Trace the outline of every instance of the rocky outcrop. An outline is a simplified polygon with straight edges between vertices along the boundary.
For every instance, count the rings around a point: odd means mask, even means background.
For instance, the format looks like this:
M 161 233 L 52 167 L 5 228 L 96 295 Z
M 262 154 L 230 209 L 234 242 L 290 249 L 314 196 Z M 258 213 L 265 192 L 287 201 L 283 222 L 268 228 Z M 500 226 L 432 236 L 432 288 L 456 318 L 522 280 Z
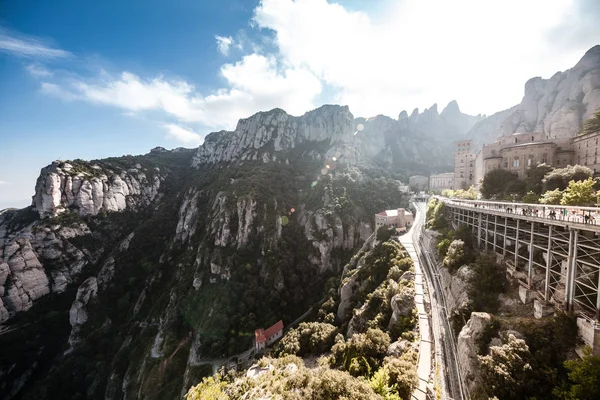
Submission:
M 39 213 L 40 217 L 55 216 L 69 209 L 74 209 L 81 215 L 96 215 L 101 211 L 121 211 L 127 208 L 135 208 L 148 205 L 158 196 L 161 180 L 158 169 L 146 172 L 138 163 L 135 168 L 118 171 L 109 167 L 78 162 L 63 162 L 57 161 L 42 169 L 35 188 L 32 204 Z
M 519 105 L 492 115 L 474 126 L 467 135 L 474 139 L 476 145 L 480 146 L 484 143 L 492 143 L 500 136 L 508 135 L 518 132 L 545 132 L 549 138 L 569 138 L 575 136 L 581 129 L 583 121 L 591 117 L 600 106 L 600 44 L 590 49 L 574 67 L 563 72 L 558 72 L 548 79 L 537 77 L 533 78 L 526 82 L 524 97 Z
M 326 105 L 307 113 L 300 117 L 294 117 L 279 109 L 258 113 L 248 118 L 239 121 L 234 132 L 222 131 L 209 134 L 193 159 L 191 164 L 196 167 L 207 164 L 248 160 L 277 161 L 279 152 L 293 148 L 305 142 L 325 142 L 330 146 L 341 145 L 350 141 L 355 130 L 353 117 L 347 106 Z
M 478 342 L 492 323 L 492 315 L 482 312 L 472 312 L 471 317 L 458 336 L 457 343 L 458 363 L 469 391 L 473 393 L 481 384 L 480 366 L 478 356 L 479 346 Z
M 86 308 L 89 302 L 96 297 L 98 290 L 98 285 L 96 277 L 90 277 L 81 284 L 77 291 L 76 297 L 69 311 L 69 321 L 72 327 L 71 335 L 70 335 L 69 340 L 70 350 L 79 340 L 78 336 L 81 326 L 87 321 L 88 317 Z
M 393 296 L 390 302 L 391 307 L 393 312 L 388 326 L 390 328 L 396 325 L 400 317 L 407 317 L 411 316 L 413 311 L 415 308 L 415 290 L 411 287 L 403 286 L 399 292 Z

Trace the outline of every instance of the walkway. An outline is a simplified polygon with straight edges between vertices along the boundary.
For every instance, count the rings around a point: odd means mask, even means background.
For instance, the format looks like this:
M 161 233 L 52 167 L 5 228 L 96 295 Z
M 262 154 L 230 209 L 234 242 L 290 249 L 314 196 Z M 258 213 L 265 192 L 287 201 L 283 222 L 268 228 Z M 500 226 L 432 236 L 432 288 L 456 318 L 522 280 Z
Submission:
M 424 306 L 423 277 L 417 252 L 413 244 L 413 236 L 414 232 L 420 232 L 421 226 L 423 222 L 423 212 L 416 211 L 415 222 L 408 233 L 400 237 L 400 242 L 405 248 L 413 260 L 415 269 L 415 302 L 418 309 L 420 338 L 417 373 L 418 377 L 418 385 L 413 392 L 411 398 L 419 400 L 425 400 L 427 396 L 427 387 L 431 374 L 432 369 L 431 365 L 432 343 L 430 331 L 429 318 Z

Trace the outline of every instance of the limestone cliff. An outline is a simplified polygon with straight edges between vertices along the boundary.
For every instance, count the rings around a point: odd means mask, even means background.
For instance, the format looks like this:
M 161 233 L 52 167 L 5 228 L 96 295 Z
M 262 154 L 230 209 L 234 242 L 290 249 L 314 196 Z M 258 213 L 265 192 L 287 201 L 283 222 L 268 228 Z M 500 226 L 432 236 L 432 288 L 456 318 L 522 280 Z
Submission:
M 600 106 L 600 44 L 587 51 L 581 59 L 574 67 L 563 72 L 558 72 L 548 79 L 537 77 L 528 80 L 525 85 L 524 96 L 520 104 L 509 109 L 494 114 L 478 123 L 469 131 L 468 136 L 474 139 L 477 146 L 495 141 L 497 137 L 518 132 L 544 132 L 551 138 L 567 138 L 575 136 L 581 129 L 583 121 L 591 117 Z

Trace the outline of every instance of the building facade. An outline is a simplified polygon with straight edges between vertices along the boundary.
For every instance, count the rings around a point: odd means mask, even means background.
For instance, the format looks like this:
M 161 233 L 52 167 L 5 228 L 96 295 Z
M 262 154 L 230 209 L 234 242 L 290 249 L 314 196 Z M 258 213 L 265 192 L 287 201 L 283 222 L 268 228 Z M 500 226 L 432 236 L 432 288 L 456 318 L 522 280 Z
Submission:
M 417 192 L 423 190 L 427 189 L 429 182 L 429 178 L 425 176 L 419 175 L 415 175 L 410 177 L 409 178 L 409 183 L 410 189 Z
M 430 190 L 437 190 L 454 189 L 454 184 L 455 174 L 452 172 L 446 173 L 431 175 L 429 179 L 429 186 Z
M 399 208 L 394 210 L 386 210 L 376 214 L 375 217 L 375 230 L 379 229 L 380 227 L 385 226 L 394 228 L 398 229 L 402 231 L 405 230 L 412 225 L 414 219 L 413 214 L 409 211 L 403 208 Z
M 472 148 L 472 140 L 465 140 L 456 142 L 454 160 L 454 189 L 468 189 L 474 182 L 474 171 L 475 155 Z
M 544 132 L 534 132 L 532 133 L 518 133 L 500 137 L 494 144 L 485 144 L 480 151 L 474 154 L 470 147 L 470 141 L 461 141 L 456 143 L 455 154 L 455 189 L 473 184 L 480 185 L 486 173 L 496 169 L 503 169 L 513 172 L 521 179 L 525 178 L 528 169 L 540 164 L 545 164 L 560 168 L 575 164 L 586 165 L 596 172 L 600 172 L 600 159 L 597 155 L 600 146 L 598 145 L 600 132 L 579 136 L 575 138 L 553 139 L 548 138 Z M 472 181 L 468 179 L 472 170 Z M 470 159 L 474 160 L 471 165 Z
M 600 131 L 596 132 L 577 136 L 573 140 L 573 145 L 575 156 L 575 163 L 581 165 L 586 166 L 594 171 L 594 174 L 600 174 L 600 156 L 598 153 L 600 149 Z

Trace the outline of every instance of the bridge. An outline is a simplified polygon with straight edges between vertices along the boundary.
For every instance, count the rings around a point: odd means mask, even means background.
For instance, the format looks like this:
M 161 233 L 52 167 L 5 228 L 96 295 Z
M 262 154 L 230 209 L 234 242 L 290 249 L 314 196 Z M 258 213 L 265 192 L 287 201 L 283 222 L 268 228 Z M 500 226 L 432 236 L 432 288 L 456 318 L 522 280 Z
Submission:
M 481 249 L 496 253 L 498 261 L 507 265 L 507 273 L 517 279 L 520 285 L 519 296 L 524 303 L 534 301 L 534 315 L 539 318 L 552 313 L 556 309 L 575 313 L 578 317 L 578 325 L 584 341 L 600 354 L 600 242 L 600 207 L 572 207 L 471 200 L 450 199 L 437 196 L 447 207 L 447 215 L 455 228 L 465 226 L 469 228 Z

